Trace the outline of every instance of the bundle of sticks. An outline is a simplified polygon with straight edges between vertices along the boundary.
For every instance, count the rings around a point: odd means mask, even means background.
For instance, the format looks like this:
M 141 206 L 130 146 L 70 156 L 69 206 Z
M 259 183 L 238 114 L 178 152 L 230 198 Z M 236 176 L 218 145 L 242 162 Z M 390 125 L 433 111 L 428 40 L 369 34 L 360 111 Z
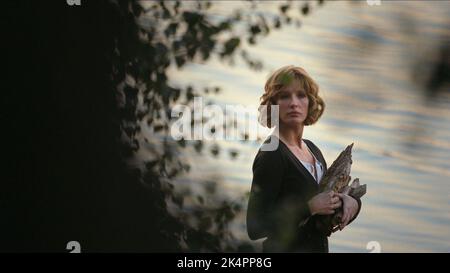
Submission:
M 325 192 L 332 191 L 349 195 L 355 198 L 361 198 L 366 192 L 366 185 L 360 185 L 359 178 L 355 178 L 351 184 L 349 185 L 351 178 L 350 174 L 352 162 L 352 152 L 353 142 L 343 151 L 340 154 L 327 171 L 321 181 L 319 186 L 320 192 Z M 342 213 L 342 207 L 337 209 L 335 213 L 331 215 L 322 215 L 317 219 L 316 224 L 318 229 L 328 236 L 339 229 L 339 224 L 341 223 Z

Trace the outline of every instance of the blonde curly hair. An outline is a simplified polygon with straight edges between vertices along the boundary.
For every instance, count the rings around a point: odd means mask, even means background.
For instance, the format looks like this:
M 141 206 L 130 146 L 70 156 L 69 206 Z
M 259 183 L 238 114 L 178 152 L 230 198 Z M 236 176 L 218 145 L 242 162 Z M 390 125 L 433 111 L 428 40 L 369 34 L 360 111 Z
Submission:
M 305 92 L 309 101 L 308 113 L 303 125 L 311 125 L 317 122 L 323 113 L 325 108 L 325 104 L 322 98 L 318 95 L 319 89 L 317 84 L 303 68 L 290 65 L 280 68 L 272 73 L 266 82 L 264 92 L 260 99 L 261 101 L 259 109 L 260 111 L 259 122 L 264 126 L 271 128 L 273 127 L 273 125 L 270 114 L 271 110 L 271 105 L 276 105 L 277 96 L 284 87 L 287 86 L 295 80 L 299 82 L 300 86 Z M 267 106 L 267 115 L 264 115 L 261 109 L 265 106 Z

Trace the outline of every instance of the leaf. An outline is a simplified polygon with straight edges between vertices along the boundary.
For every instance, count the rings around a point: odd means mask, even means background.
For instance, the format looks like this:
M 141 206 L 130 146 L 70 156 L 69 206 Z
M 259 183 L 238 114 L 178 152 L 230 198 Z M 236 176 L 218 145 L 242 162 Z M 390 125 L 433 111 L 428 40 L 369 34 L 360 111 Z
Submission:
M 261 29 L 259 25 L 254 25 L 250 27 L 250 32 L 254 35 L 259 34 L 261 31 Z
M 239 153 L 235 150 L 231 150 L 229 153 L 232 159 L 236 159 L 236 158 L 238 154 Z
M 217 157 L 219 153 L 220 149 L 219 151 L 219 147 L 217 144 L 213 146 L 210 151 L 211 151 L 212 155 L 215 157 Z
M 224 56 L 232 54 L 237 47 L 239 46 L 240 42 L 240 38 L 236 37 L 234 37 L 230 39 L 224 44 L 224 52 L 221 54 Z
M 203 148 L 203 142 L 200 140 L 198 140 L 194 145 L 194 147 L 197 153 L 201 153 L 201 152 Z
M 163 125 L 154 125 L 153 129 L 154 129 L 155 132 L 157 132 L 161 131 L 164 127 Z
M 291 6 L 287 4 L 285 5 L 280 6 L 280 10 L 284 15 L 290 7 Z
M 309 13 L 310 9 L 309 4 L 307 3 L 305 3 L 301 9 L 301 11 L 303 15 L 307 15 Z
M 159 160 L 150 160 L 152 161 L 147 161 L 145 164 L 145 166 L 147 170 L 151 170 L 158 164 Z
M 275 28 L 277 29 L 281 27 L 281 22 L 279 17 L 278 17 L 274 19 L 274 28 Z
M 175 56 L 175 61 L 178 68 L 181 68 L 186 62 L 186 58 L 183 56 Z
M 166 29 L 164 33 L 165 33 L 165 35 L 169 37 L 175 35 L 176 31 L 178 27 L 178 23 L 171 23 Z

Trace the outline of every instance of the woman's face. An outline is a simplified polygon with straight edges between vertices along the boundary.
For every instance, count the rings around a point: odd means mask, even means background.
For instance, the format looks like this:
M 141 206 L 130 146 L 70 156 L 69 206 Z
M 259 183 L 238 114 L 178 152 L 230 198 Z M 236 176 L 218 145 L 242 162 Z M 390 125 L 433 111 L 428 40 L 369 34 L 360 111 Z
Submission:
M 277 97 L 276 103 L 279 105 L 279 112 L 280 124 L 291 126 L 297 126 L 303 124 L 308 114 L 308 110 L 309 100 L 307 96 L 305 91 L 301 89 L 299 84 L 294 81 L 293 83 L 287 86 L 283 87 Z

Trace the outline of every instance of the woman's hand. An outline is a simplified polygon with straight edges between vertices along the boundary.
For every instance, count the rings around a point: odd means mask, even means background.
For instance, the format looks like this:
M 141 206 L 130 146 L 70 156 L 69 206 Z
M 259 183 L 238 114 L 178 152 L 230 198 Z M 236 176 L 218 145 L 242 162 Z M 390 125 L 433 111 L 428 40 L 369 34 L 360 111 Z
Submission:
M 358 204 L 356 200 L 352 197 L 346 194 L 337 193 L 337 196 L 342 200 L 343 204 L 343 213 L 339 227 L 341 231 L 347 224 L 348 224 L 348 222 L 354 218 L 358 210 Z
M 318 214 L 323 215 L 333 214 L 337 208 L 341 207 L 342 203 L 339 197 L 334 191 L 329 191 L 331 192 L 323 192 L 313 197 L 308 203 L 309 208 L 312 215 Z

